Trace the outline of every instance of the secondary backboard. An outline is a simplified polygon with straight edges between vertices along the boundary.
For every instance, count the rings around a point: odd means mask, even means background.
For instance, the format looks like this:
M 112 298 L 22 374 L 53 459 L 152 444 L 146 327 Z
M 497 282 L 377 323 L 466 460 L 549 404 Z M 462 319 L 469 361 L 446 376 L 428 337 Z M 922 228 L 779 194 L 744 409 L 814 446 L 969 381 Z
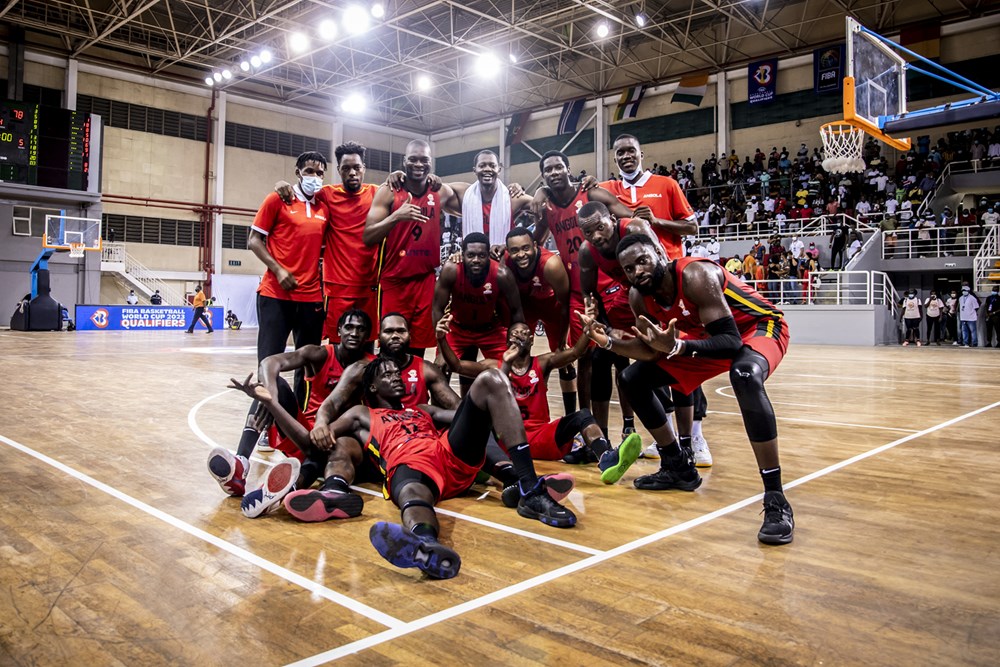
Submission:
M 43 237 L 43 247 L 57 250 L 84 251 L 98 251 L 102 249 L 101 228 L 101 219 L 95 219 L 64 216 L 60 215 L 47 215 L 45 220 L 46 224 L 45 233 Z

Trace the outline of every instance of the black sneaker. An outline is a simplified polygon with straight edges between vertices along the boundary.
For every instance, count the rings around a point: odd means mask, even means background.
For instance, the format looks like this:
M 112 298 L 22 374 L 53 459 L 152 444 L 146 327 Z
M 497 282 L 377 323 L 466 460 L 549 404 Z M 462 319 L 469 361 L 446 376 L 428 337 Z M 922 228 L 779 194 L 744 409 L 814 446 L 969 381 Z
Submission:
M 693 480 L 684 480 L 677 473 L 672 470 L 664 468 L 660 468 L 657 472 L 636 478 L 633 483 L 636 488 L 642 490 L 662 490 L 677 489 L 687 491 L 693 491 L 701 485 L 702 479 L 695 470 Z
M 528 519 L 536 519 L 545 524 L 556 527 L 565 528 L 574 526 L 576 522 L 576 516 L 568 509 L 553 500 L 544 486 L 544 481 L 540 480 L 532 490 L 520 497 L 517 507 L 518 514 Z
M 370 528 L 370 541 L 382 557 L 398 568 L 417 568 L 432 578 L 439 579 L 454 578 L 460 570 L 461 560 L 455 551 L 428 536 L 418 536 L 401 525 L 387 522 L 377 522 Z
M 557 473 L 538 477 L 543 483 L 547 494 L 556 502 L 560 502 L 571 492 L 575 485 L 574 477 L 566 473 Z M 520 490 L 519 483 L 515 483 L 504 488 L 501 496 L 502 502 L 507 508 L 516 508 L 519 504 L 522 495 Z
M 768 544 L 786 544 L 792 542 L 794 525 L 793 511 L 781 491 L 765 491 L 763 503 L 764 522 L 758 534 L 758 541 Z

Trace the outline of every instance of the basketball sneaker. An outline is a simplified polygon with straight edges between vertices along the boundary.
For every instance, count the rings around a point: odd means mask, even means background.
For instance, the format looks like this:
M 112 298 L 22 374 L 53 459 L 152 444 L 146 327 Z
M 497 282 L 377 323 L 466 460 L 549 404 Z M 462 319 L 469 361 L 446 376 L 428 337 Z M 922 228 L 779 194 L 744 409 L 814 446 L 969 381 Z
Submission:
M 216 480 L 227 495 L 238 497 L 244 495 L 249 464 L 248 458 L 235 455 L 225 448 L 217 447 L 210 452 L 208 459 L 208 468 L 210 473 Z
M 711 467 L 713 464 L 713 459 L 706 440 L 703 435 L 699 435 L 693 436 L 691 441 L 694 464 L 696 467 L 703 468 Z
M 301 464 L 297 458 L 286 458 L 270 468 L 263 478 L 261 487 L 246 494 L 241 503 L 241 509 L 247 518 L 256 518 L 272 511 L 280 504 L 282 500 L 293 488 L 298 476 Z
M 763 506 L 764 521 L 758 535 L 758 541 L 768 544 L 786 544 L 792 542 L 794 525 L 793 511 L 781 491 L 766 491 L 764 495 Z
M 601 471 L 601 481 L 606 484 L 613 484 L 619 481 L 626 471 L 635 463 L 642 451 L 641 436 L 637 433 L 633 432 L 626 438 L 618 448 L 604 452 L 598 462 L 598 466 Z
M 565 473 L 555 473 L 538 478 L 544 480 L 545 488 L 551 498 L 558 503 L 567 497 L 574 487 L 575 481 L 572 475 Z M 517 508 L 522 494 L 518 482 L 505 488 L 502 493 L 502 501 L 505 506 L 509 508 Z
M 282 502 L 289 514 L 303 522 L 320 522 L 332 519 L 343 519 L 357 517 L 362 513 L 364 503 L 362 498 L 354 493 L 331 490 L 302 489 L 288 493 L 284 498 Z
M 544 479 L 540 478 L 531 490 L 521 495 L 517 508 L 518 514 L 526 518 L 535 519 L 547 525 L 562 528 L 572 527 L 576 522 L 576 517 L 573 512 L 553 500 L 547 491 Z
M 564 456 L 562 461 L 571 464 L 584 464 L 597 462 L 597 457 L 589 447 L 587 447 L 581 434 L 577 434 L 574 439 L 571 451 Z
M 388 522 L 376 522 L 370 529 L 369 536 L 371 543 L 381 556 L 396 567 L 405 568 L 417 568 L 433 579 L 447 579 L 455 577 L 460 570 L 461 560 L 458 554 L 429 535 L 418 535 L 401 525 Z
M 676 472 L 667 468 L 661 468 L 657 472 L 636 478 L 633 483 L 636 488 L 642 490 L 666 490 L 675 489 L 687 491 L 693 491 L 701 485 L 703 479 L 693 469 L 694 479 L 685 480 Z
M 269 453 L 274 451 L 274 447 L 271 445 L 269 433 L 270 429 L 264 429 L 256 445 L 257 452 Z
M 641 457 L 647 459 L 655 459 L 657 460 L 661 457 L 657 448 L 657 444 L 658 443 L 654 442 L 642 450 Z

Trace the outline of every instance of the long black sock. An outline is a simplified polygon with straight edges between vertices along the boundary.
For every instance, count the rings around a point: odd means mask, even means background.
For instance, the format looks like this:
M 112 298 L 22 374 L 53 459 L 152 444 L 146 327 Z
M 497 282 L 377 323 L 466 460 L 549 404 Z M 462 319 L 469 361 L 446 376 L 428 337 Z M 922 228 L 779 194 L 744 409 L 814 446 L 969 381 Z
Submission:
M 685 480 L 690 480 L 697 476 L 698 474 L 688 453 L 684 451 L 679 443 L 675 441 L 667 445 L 657 444 L 657 449 L 660 455 L 660 465 L 661 469 L 668 470 L 676 474 Z
M 681 450 L 685 455 L 689 456 L 693 456 L 692 443 L 691 444 L 692 438 L 689 434 L 688 436 L 680 435 L 678 438 L 678 442 Z
M 562 392 L 565 414 L 569 415 L 577 411 L 577 396 L 576 392 Z
M 635 426 L 634 421 L 634 417 L 623 417 L 623 429 L 633 429 L 634 431 Z
M 507 449 L 516 475 L 520 483 L 521 490 L 526 491 L 534 487 L 537 480 L 537 475 L 534 469 L 533 462 L 530 453 L 529 444 L 526 442 Z
M 241 435 L 240 441 L 237 450 L 237 455 L 249 458 L 261 434 L 255 429 L 251 427 L 245 427 Z
M 770 469 L 761 469 L 760 472 L 764 485 L 765 491 L 773 491 L 782 492 L 781 471 L 780 466 Z
M 327 476 L 320 490 L 329 491 L 335 491 L 343 493 L 351 493 L 350 485 L 345 478 L 337 475 Z
M 603 453 L 612 449 L 612 446 L 606 437 L 602 437 L 596 439 L 590 443 L 590 449 L 599 459 Z
M 300 467 L 299 479 L 301 483 L 298 488 L 305 489 L 311 487 L 314 482 L 321 476 L 321 464 L 315 461 L 307 459 Z

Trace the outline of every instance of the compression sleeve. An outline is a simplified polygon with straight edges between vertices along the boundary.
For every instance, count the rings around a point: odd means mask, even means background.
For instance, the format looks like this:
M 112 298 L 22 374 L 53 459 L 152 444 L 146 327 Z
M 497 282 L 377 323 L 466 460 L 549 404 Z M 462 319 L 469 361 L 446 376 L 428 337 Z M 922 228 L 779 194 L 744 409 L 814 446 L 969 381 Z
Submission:
M 708 339 L 698 340 L 684 339 L 684 355 L 689 356 L 697 355 L 712 358 L 733 358 L 742 347 L 743 342 L 733 317 L 729 316 L 716 320 L 705 325 L 705 329 L 710 336 Z

